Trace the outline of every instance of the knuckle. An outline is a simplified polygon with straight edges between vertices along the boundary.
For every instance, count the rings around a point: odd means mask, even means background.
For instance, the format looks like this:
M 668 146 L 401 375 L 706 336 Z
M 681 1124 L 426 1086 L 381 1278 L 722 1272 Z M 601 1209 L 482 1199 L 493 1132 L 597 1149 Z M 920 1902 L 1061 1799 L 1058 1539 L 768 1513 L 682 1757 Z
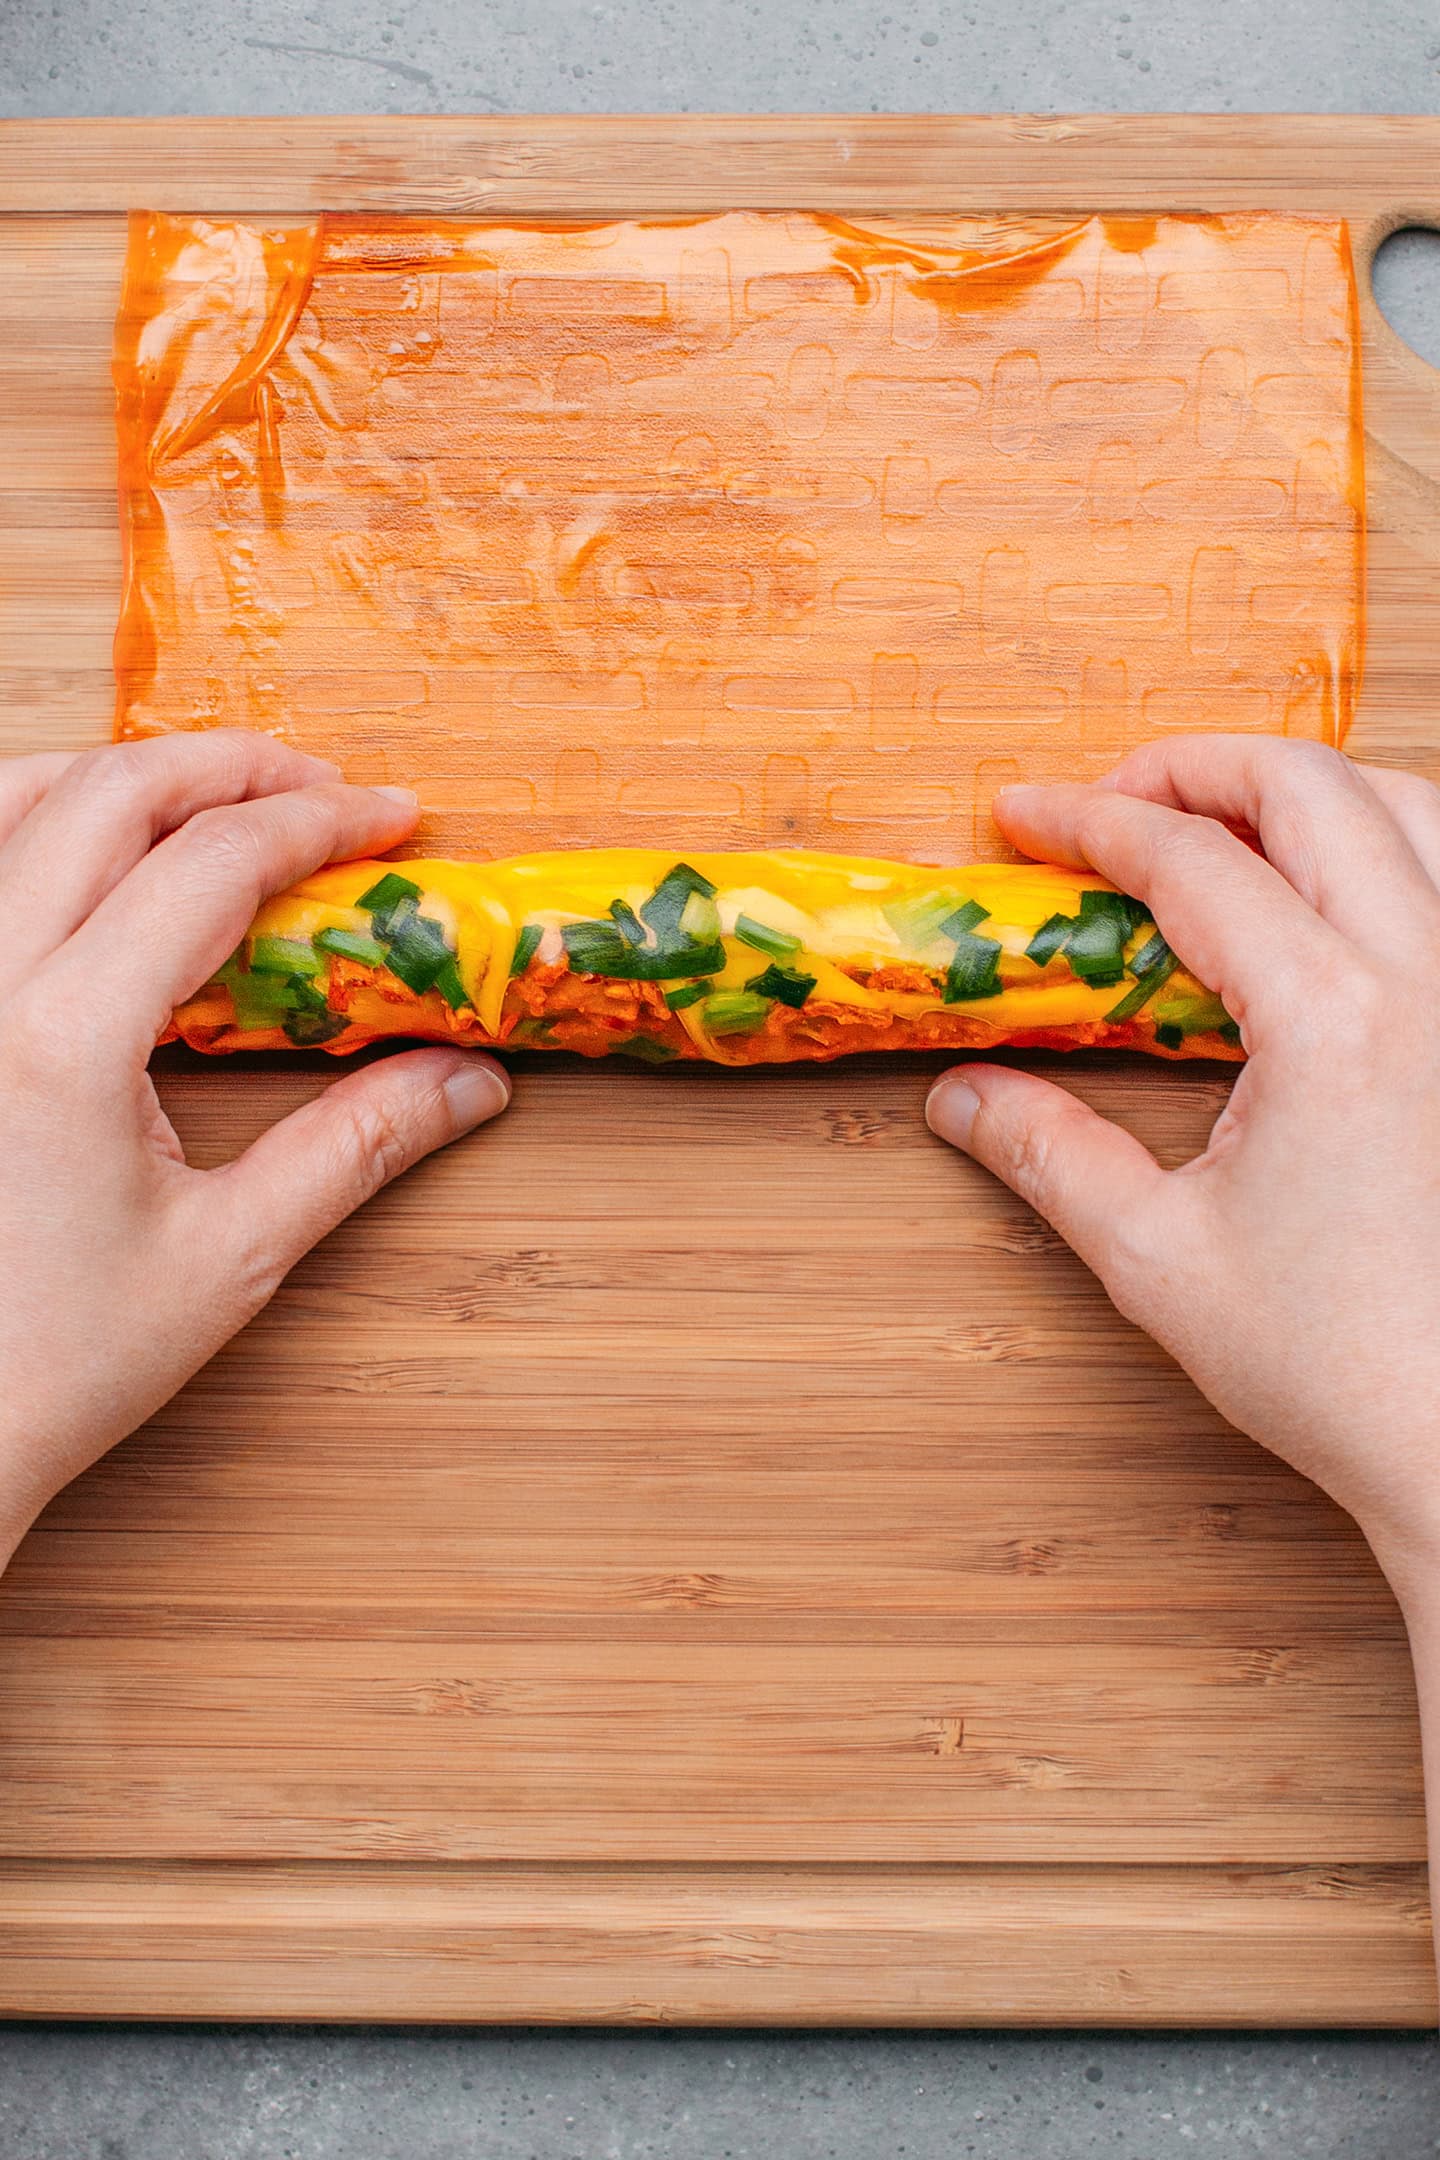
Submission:
M 1367 966 L 1348 970 L 1346 981 L 1338 997 L 1336 1013 L 1337 1025 L 1346 1042 L 1357 1050 L 1364 1046 L 1383 1047 L 1391 1015 L 1391 1001 L 1384 983 L 1373 969 Z
M 82 755 L 66 777 L 66 784 L 98 798 L 116 815 L 128 809 L 160 807 L 178 797 L 182 799 L 199 785 L 241 799 L 262 773 L 275 764 L 280 749 L 271 738 L 227 727 L 106 746 Z
M 241 806 L 223 806 L 201 810 L 188 820 L 171 844 L 219 880 L 260 887 L 262 860 L 261 838 L 254 815 Z
M 1332 811 L 1336 796 L 1347 796 L 1362 810 L 1374 807 L 1351 761 L 1331 745 L 1306 741 L 1276 743 L 1273 748 L 1290 754 L 1276 759 L 1273 777 L 1262 804 L 1267 849 L 1273 849 L 1279 836 L 1296 845 L 1313 844 L 1316 816 Z
M 82 754 L 66 777 L 68 791 L 81 792 L 117 806 L 129 804 L 150 794 L 156 784 L 158 762 L 155 742 L 137 742 L 105 746 Z
M 342 790 L 321 784 L 297 788 L 282 796 L 271 798 L 278 815 L 292 822 L 297 836 L 303 835 L 306 843 L 322 851 L 328 850 L 341 832 L 345 800 Z
M 209 729 L 187 738 L 204 754 L 241 760 L 248 763 L 272 751 L 275 747 L 273 738 L 259 732 L 228 726 Z
M 209 776 L 213 773 L 215 786 L 240 794 L 281 760 L 283 751 L 273 738 L 255 732 L 232 728 L 210 729 L 185 739 L 192 747 L 190 754 Z
M 1293 738 L 1274 747 L 1282 754 L 1275 761 L 1279 769 L 1302 780 L 1348 784 L 1353 776 L 1350 761 L 1334 746 L 1315 741 Z
M 1290 1021 L 1291 1042 L 1305 1057 L 1323 1065 L 1329 1079 L 1345 1073 L 1366 1082 L 1379 1081 L 1396 1054 L 1394 1045 L 1395 999 L 1378 969 L 1349 952 L 1341 959 L 1321 964 L 1311 974 Z
M 1104 1287 L 1117 1309 L 1126 1319 L 1142 1326 L 1150 1304 L 1159 1265 L 1163 1257 L 1163 1247 L 1153 1215 L 1142 1207 L 1123 1211 L 1109 1224 L 1103 1267 Z
M 49 1034 L 35 1010 L 35 1000 L 23 989 L 7 1000 L 0 1030 L 0 1043 L 3 1047 L 4 1088 L 7 1102 L 49 1068 Z
M 216 728 L 193 734 L 165 735 L 100 747 L 80 755 L 60 782 L 69 791 L 82 791 L 118 808 L 158 801 L 204 774 L 217 788 L 242 793 L 259 772 L 273 766 L 284 751 L 271 737 L 235 728 Z
M 1196 887 L 1213 878 L 1222 863 L 1229 860 L 1239 843 L 1219 819 L 1206 815 L 1174 811 L 1162 825 L 1155 826 L 1147 836 L 1146 894 L 1163 906 L 1166 900 L 1194 894 Z
M 1217 852 L 1229 853 L 1236 843 L 1233 835 L 1220 819 L 1211 814 L 1178 813 L 1181 821 L 1174 830 L 1174 845 L 1179 848 L 1190 847 L 1209 861 Z
M 231 1325 L 241 1324 L 264 1308 L 281 1284 L 294 1258 L 275 1235 L 273 1224 L 266 1219 L 247 1223 L 234 1233 L 225 1256 L 224 1291 L 232 1316 Z
M 8 1102 L 27 1092 L 49 1100 L 89 1067 L 92 1044 L 87 1030 L 75 1038 L 58 1022 L 52 999 L 38 980 L 22 985 L 6 999 L 0 1030 L 0 1041 L 3 1045 L 4 1093 Z
M 402 1115 L 397 1105 L 379 1096 L 348 1106 L 342 1132 L 342 1152 L 351 1169 L 351 1177 L 359 1199 L 387 1184 L 407 1167 L 414 1154 L 414 1125 L 410 1117 Z
M 1083 847 L 1092 841 L 1103 843 L 1108 837 L 1133 830 L 1137 822 L 1136 814 L 1140 807 L 1137 799 L 1113 791 L 1090 790 L 1079 799 L 1076 817 L 1077 836 Z
M 1049 1185 L 1055 1150 L 1055 1135 L 1049 1123 L 1038 1119 L 998 1122 L 992 1116 L 989 1154 L 992 1165 L 1009 1185 L 1027 1197 L 1043 1193 Z
M 1275 808 L 1287 805 L 1311 811 L 1318 800 L 1334 798 L 1338 791 L 1353 796 L 1361 785 L 1351 761 L 1334 746 L 1311 740 L 1287 739 L 1266 743 L 1261 771 L 1268 833 Z
M 187 872 L 209 890 L 245 897 L 253 910 L 270 894 L 327 860 L 344 834 L 334 801 L 324 788 L 294 790 L 243 802 L 206 807 L 190 817 L 165 846 L 178 851 Z
M 1148 893 L 1154 885 L 1193 885 L 1196 876 L 1212 873 L 1220 856 L 1227 855 L 1239 844 L 1221 821 L 1208 815 L 1175 810 L 1128 795 L 1098 792 L 1082 813 L 1081 844 L 1087 851 L 1092 840 L 1103 855 L 1116 853 L 1115 842 L 1132 867 L 1132 881 Z
M 1267 860 L 1283 867 L 1283 878 L 1313 906 L 1318 908 L 1327 889 L 1331 850 L 1326 837 L 1325 821 L 1316 817 L 1314 802 L 1305 793 L 1285 792 L 1268 801 L 1264 814 L 1264 843 Z
M 1440 813 L 1440 787 L 1422 775 L 1399 768 L 1387 768 L 1387 790 L 1395 802 L 1411 810 L 1423 813 Z
M 1115 792 L 1095 790 L 1084 796 L 1076 809 L 1075 836 L 1080 853 L 1087 862 L 1114 866 L 1118 861 L 1147 861 L 1153 852 L 1153 807 L 1137 798 Z

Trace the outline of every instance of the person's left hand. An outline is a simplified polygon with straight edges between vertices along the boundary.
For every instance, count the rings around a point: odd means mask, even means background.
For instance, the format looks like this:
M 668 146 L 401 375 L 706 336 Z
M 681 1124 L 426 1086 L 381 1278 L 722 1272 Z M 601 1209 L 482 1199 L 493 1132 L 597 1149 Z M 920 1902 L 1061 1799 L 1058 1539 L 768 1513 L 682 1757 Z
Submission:
M 67 756 L 39 756 L 0 763 L 0 1437 L 0 1565 L 48 1498 L 160 1406 L 267 1301 L 293 1263 L 391 1177 L 506 1107 L 510 1085 L 499 1064 L 472 1051 L 424 1048 L 355 1069 L 263 1136 L 230 1166 L 204 1173 L 189 1168 L 147 1073 L 147 1060 L 174 1007 L 211 977 L 240 941 L 262 901 L 328 862 L 382 852 L 407 838 L 418 818 L 413 798 L 342 785 L 336 769 L 260 736 L 213 730 Z

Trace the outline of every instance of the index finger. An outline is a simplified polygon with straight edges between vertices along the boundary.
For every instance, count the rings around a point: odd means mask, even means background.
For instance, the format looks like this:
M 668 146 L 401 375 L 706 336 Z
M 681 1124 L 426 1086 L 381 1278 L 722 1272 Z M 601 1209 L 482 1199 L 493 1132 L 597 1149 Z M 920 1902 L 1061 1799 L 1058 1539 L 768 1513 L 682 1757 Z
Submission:
M 1158 928 L 1185 967 L 1217 994 L 1250 1037 L 1268 1013 L 1280 1013 L 1287 1025 L 1310 995 L 1314 970 L 1343 958 L 1346 943 L 1272 867 L 1217 821 L 1100 787 L 1072 786 L 1007 788 L 995 797 L 992 814 L 1008 838 L 1028 855 L 1092 869 L 1147 906 Z
M 117 886 L 32 981 L 43 1002 L 93 1015 L 95 1037 L 147 1058 L 173 1011 L 221 966 L 238 945 L 264 901 L 327 864 L 378 854 L 396 845 L 414 829 L 418 814 L 414 797 L 336 784 L 294 790 L 201 812 L 162 842 Z
M 0 992 L 7 993 L 53 954 L 160 839 L 203 809 L 339 778 L 335 766 L 299 752 L 266 735 L 230 729 L 207 729 L 109 745 L 80 755 L 55 776 L 0 850 L 0 910 L 8 926 L 0 968 Z
M 1435 910 L 1435 884 L 1401 821 L 1355 763 L 1326 745 L 1274 736 L 1183 735 L 1150 743 L 1130 754 L 1100 785 L 1177 809 L 1212 816 L 1256 833 L 1267 858 L 1313 909 L 1350 940 L 1378 951 L 1391 950 Z

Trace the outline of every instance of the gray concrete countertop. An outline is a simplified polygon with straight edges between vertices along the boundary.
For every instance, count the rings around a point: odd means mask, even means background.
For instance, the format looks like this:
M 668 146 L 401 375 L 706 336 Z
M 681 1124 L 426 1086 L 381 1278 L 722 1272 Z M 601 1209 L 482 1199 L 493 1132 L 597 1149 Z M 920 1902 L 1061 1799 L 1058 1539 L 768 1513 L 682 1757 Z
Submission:
M 1421 2035 L 1120 2036 L 1051 2034 L 460 2031 L 77 2028 L 0 2026 L 0 2152 L 9 2160 L 469 2160 L 988 2160 L 1384 2160 L 1428 2160 L 1440 2150 L 1440 2043 Z
M 0 2160 L 619 2160 L 957 2160 L 972 2153 L 1002 2160 L 1167 2160 L 1204 2155 L 1413 2160 L 1440 2153 L 1440 2043 L 1430 2036 L 814 2034 L 198 2029 L 0 2026 Z M 1420 0 L 1069 0 L 630 0 L 109 0 L 0 0 L 0 113 L 13 117 L 202 112 L 809 110 L 1440 110 L 1440 12 Z M 1440 362 L 1440 238 L 1407 234 L 1388 245 L 1377 277 L 1382 304 L 1404 336 Z

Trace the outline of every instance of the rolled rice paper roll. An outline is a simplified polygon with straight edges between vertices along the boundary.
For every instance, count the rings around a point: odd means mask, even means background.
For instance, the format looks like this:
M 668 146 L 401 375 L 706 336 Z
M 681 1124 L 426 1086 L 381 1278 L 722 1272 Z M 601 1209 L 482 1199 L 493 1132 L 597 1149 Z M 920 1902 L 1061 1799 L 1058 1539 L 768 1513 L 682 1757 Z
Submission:
M 1238 1029 L 1218 998 L 1182 967 L 1142 905 L 1089 874 L 1033 864 L 933 867 L 797 852 L 676 855 L 632 849 L 552 852 L 491 862 L 358 862 L 325 869 L 266 904 L 231 959 L 177 1011 L 167 1036 L 206 1053 L 316 1047 L 341 1056 L 389 1036 L 504 1050 L 537 1049 L 737 1065 L 812 1060 L 877 1050 L 984 1051 L 998 1046 L 1137 1049 L 1172 1058 L 1242 1058 Z

